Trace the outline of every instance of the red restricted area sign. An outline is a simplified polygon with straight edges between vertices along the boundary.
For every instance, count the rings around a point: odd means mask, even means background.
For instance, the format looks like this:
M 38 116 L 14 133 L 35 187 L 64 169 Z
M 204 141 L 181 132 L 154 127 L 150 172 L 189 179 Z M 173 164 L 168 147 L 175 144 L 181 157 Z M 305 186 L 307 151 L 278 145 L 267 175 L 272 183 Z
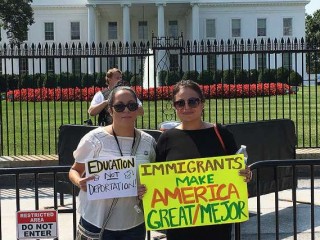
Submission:
M 58 215 L 56 210 L 36 210 L 32 211 L 21 211 L 17 212 L 17 239 L 35 239 L 44 238 L 49 239 L 58 237 L 58 230 L 57 217 Z

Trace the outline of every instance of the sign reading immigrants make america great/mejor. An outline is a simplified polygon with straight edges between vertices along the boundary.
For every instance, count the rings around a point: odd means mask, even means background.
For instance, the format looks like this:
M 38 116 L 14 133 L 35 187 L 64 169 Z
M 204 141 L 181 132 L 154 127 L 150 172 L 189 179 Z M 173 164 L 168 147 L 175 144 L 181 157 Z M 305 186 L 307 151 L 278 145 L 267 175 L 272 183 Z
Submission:
M 133 196 L 137 196 L 137 184 L 136 165 L 136 161 L 135 156 L 123 156 L 125 157 L 109 158 L 102 158 L 88 159 L 85 164 L 86 171 L 87 175 L 95 175 L 94 180 L 88 181 L 87 184 L 87 195 L 89 200 L 105 199 L 112 198 L 126 197 Z
M 248 220 L 248 198 L 247 185 L 243 177 L 239 176 L 239 170 L 245 168 L 243 154 L 226 156 L 183 160 L 158 163 L 143 164 L 139 166 L 140 182 L 146 185 L 147 191 L 143 199 L 143 203 L 145 218 L 145 222 L 147 230 L 156 230 L 174 228 L 241 222 Z

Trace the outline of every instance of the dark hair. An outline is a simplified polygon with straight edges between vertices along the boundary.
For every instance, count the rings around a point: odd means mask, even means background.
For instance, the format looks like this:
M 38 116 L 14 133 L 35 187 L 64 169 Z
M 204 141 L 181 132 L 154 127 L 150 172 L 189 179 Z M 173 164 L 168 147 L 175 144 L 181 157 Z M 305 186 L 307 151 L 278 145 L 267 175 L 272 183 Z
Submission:
M 175 97 L 182 87 L 183 88 L 189 88 L 195 91 L 198 95 L 202 103 L 203 101 L 204 103 L 205 99 L 204 95 L 199 85 L 195 82 L 191 80 L 181 80 L 174 85 L 173 89 L 173 93 L 172 97 L 173 101 L 175 101 Z
M 113 89 L 109 95 L 108 98 L 108 107 L 111 108 L 113 106 L 115 95 L 118 91 L 125 90 L 129 91 L 131 93 L 137 103 L 137 96 L 136 94 L 130 87 L 126 86 L 119 86 L 114 88 Z

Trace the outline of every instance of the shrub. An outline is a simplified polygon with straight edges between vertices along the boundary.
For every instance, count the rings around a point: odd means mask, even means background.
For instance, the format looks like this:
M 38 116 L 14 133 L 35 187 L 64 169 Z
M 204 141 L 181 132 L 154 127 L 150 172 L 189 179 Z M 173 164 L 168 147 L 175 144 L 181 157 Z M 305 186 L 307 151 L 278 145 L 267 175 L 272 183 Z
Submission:
M 266 69 L 268 70 L 261 71 L 259 75 L 258 82 L 261 83 L 269 83 L 276 82 L 276 70 L 272 69 Z
M 303 80 L 301 75 L 299 73 L 292 71 L 289 76 L 287 82 L 289 85 L 294 86 L 299 86 L 301 85 Z
M 36 88 L 37 86 L 36 81 L 34 84 L 32 77 L 32 75 L 24 74 L 22 75 L 21 75 L 19 83 L 19 88 Z
M 158 74 L 158 81 L 160 86 L 165 86 L 166 84 L 168 73 L 169 72 L 165 70 L 161 70 Z
M 130 71 L 126 70 L 128 71 L 126 71 L 122 73 L 122 80 L 127 82 L 131 82 L 130 81 L 133 75 Z
M 223 75 L 222 82 L 226 84 L 234 84 L 234 72 L 230 70 L 225 70 L 224 72 L 223 70 Z
M 199 74 L 196 70 L 189 70 L 191 71 L 186 71 L 183 76 L 182 79 L 185 80 L 192 80 L 196 82 L 197 82 Z
M 95 76 L 94 78 L 95 73 L 94 75 L 90 74 L 83 74 L 81 80 L 81 86 L 82 88 L 94 86 L 95 82 Z
M 170 71 L 168 74 L 168 79 L 167 77 L 166 85 L 169 86 L 174 85 L 181 80 L 179 75 L 178 73 L 174 71 Z
M 259 75 L 259 71 L 256 69 L 251 69 L 248 73 L 248 83 L 252 84 L 254 83 L 258 83 Z
M 198 77 L 198 80 L 197 80 L 199 84 L 205 85 L 209 85 L 213 84 L 213 79 L 214 75 L 213 72 L 212 72 L 208 70 L 205 70 L 201 72 Z
M 132 86 L 142 86 L 143 82 L 143 76 L 139 74 L 135 74 L 131 77 L 130 84 Z
M 281 67 L 276 70 L 277 71 L 276 74 L 276 81 L 279 82 L 283 83 L 287 83 L 288 78 L 290 74 L 291 70 L 288 69 L 283 67 Z
M 14 90 L 14 89 L 18 89 L 19 79 L 17 75 L 7 75 L 7 89 Z
M 241 84 L 241 83 L 243 84 L 248 83 L 248 71 L 244 69 L 240 69 L 242 70 L 236 70 L 235 75 L 235 83 L 237 84 Z
M 221 70 L 216 70 L 215 72 L 214 70 L 213 77 L 213 83 L 219 84 L 217 83 L 222 83 L 223 73 L 223 71 Z
M 50 88 L 56 88 L 57 86 L 57 76 L 54 74 L 46 74 L 44 78 L 43 85 L 43 87 Z
M 106 78 L 106 73 L 104 72 L 100 73 L 99 72 L 96 76 L 95 82 L 95 86 L 100 87 L 106 87 L 106 81 L 105 76 Z

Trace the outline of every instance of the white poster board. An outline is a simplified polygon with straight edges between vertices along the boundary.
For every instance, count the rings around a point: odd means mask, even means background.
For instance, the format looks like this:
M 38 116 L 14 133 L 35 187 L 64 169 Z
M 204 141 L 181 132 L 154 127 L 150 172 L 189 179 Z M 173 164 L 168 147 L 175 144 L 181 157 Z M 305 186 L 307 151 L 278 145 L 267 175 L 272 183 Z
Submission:
M 123 156 L 125 157 L 107 158 L 100 158 L 90 159 L 86 160 L 85 166 L 87 175 L 95 175 L 95 179 L 87 182 L 87 196 L 89 200 L 105 199 L 112 198 L 128 197 L 133 196 L 137 196 L 137 178 L 136 161 L 135 156 Z
M 58 215 L 56 210 L 36 210 L 32 211 L 17 211 L 17 239 L 38 239 L 42 238 L 47 239 L 53 239 L 58 237 Z

